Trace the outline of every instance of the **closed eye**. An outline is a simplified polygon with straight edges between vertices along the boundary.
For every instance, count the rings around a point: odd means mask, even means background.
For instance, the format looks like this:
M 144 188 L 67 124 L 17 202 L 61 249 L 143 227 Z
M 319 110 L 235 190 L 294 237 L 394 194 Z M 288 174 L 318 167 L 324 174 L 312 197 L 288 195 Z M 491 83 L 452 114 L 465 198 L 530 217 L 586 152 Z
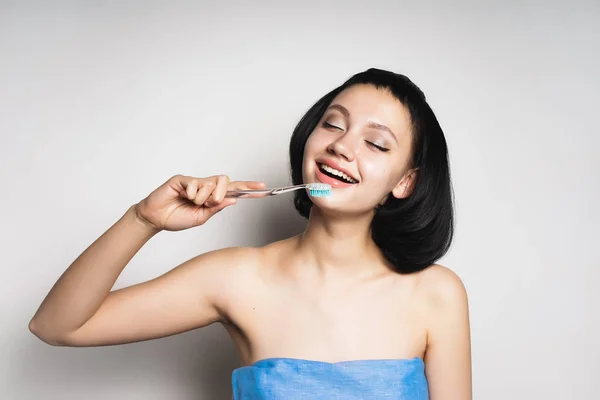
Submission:
M 367 144 L 372 147 L 380 151 L 384 152 L 388 152 L 389 150 L 389 149 L 378 145 L 372 142 L 368 141 L 366 141 Z
M 343 129 L 337 126 L 331 124 L 325 121 L 323 121 L 323 127 L 331 129 L 334 129 L 343 131 Z

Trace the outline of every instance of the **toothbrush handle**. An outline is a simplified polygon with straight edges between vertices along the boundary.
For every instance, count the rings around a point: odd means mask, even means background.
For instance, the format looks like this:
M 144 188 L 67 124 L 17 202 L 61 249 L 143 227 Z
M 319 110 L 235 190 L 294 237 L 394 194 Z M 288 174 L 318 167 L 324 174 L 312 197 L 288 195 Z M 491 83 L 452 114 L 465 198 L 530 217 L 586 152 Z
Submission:
M 273 194 L 273 190 L 269 189 L 267 190 L 239 190 L 227 191 L 225 198 L 256 198 L 272 196 Z
M 290 186 L 279 188 L 274 189 L 256 190 L 239 190 L 227 191 L 225 198 L 256 198 L 267 197 L 289 192 L 292 191 L 305 188 L 307 185 L 298 185 L 294 186 Z

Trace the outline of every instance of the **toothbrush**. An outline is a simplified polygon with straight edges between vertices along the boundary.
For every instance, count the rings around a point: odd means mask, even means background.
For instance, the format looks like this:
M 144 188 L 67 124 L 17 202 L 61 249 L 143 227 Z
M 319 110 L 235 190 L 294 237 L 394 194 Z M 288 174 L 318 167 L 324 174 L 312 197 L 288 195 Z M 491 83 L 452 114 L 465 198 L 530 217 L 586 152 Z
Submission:
M 310 183 L 308 184 L 304 184 L 279 188 L 274 189 L 254 190 L 239 190 L 227 191 L 225 198 L 236 198 L 248 196 L 249 197 L 265 197 L 277 195 L 301 189 L 308 189 L 310 197 L 323 197 L 331 195 L 331 185 L 320 183 Z

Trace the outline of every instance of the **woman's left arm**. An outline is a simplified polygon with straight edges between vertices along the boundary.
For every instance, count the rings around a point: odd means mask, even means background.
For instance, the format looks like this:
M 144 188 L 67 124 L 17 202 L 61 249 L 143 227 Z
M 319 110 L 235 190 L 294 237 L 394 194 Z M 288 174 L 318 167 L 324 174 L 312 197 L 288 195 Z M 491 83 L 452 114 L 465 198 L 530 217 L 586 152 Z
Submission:
M 427 284 L 427 291 L 429 321 L 428 338 L 425 356 L 425 371 L 429 386 L 430 400 L 472 400 L 472 392 L 470 328 L 467 294 L 463 283 L 455 273 L 444 267 L 435 265 L 428 271 Z

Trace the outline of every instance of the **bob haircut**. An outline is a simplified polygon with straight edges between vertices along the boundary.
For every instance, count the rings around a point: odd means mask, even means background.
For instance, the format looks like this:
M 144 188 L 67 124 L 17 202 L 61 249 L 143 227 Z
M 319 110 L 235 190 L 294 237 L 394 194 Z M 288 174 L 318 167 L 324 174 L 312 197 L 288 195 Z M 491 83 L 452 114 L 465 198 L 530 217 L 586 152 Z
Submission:
M 453 197 L 448 156 L 447 144 L 442 130 L 422 91 L 406 76 L 383 70 L 372 68 L 353 76 L 344 83 L 324 96 L 313 105 L 300 120 L 293 132 L 289 148 L 291 176 L 294 185 L 303 184 L 302 171 L 305 144 L 326 110 L 337 95 L 351 86 L 359 84 L 367 84 L 389 92 L 408 109 L 411 119 L 412 146 L 409 167 L 417 170 L 410 195 L 402 200 L 390 195 L 384 204 L 376 208 L 371 227 L 371 236 L 386 258 L 398 273 L 410 273 L 420 271 L 434 263 L 448 251 L 452 241 L 454 229 Z M 305 218 L 309 217 L 312 202 L 305 191 L 295 191 L 294 204 L 299 213 Z

